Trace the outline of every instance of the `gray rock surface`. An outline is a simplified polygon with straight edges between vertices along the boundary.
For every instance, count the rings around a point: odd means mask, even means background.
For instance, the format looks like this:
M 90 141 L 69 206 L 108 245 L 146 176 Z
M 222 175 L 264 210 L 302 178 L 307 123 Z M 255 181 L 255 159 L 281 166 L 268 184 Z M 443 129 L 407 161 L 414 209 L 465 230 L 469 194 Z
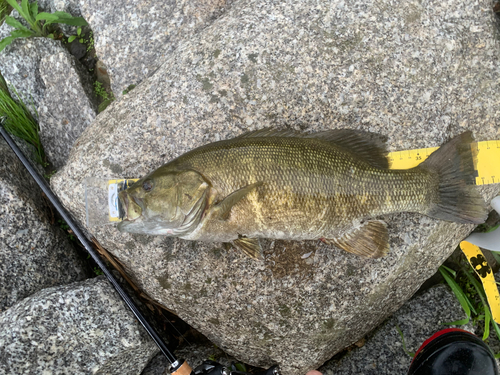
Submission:
M 80 77 L 85 77 L 84 68 L 64 49 L 59 53 L 43 57 L 39 64 L 40 75 L 45 87 L 45 93 L 38 109 L 41 140 L 48 158 L 57 169 L 63 166 L 69 156 L 70 151 L 74 143 L 86 127 L 93 121 L 97 114 L 97 106 L 95 102 L 90 77 L 86 80 Z
M 19 38 L 15 40 L 0 53 L 0 70 L 7 83 L 13 86 L 20 95 L 32 114 L 36 117 L 36 110 L 40 105 L 45 94 L 45 86 L 40 75 L 39 65 L 42 58 L 48 56 L 60 53 L 64 51 L 60 41 L 57 41 L 46 38 Z M 0 29 L 4 29 L 5 24 L 0 27 Z M 15 94 L 11 92 L 12 95 L 15 99 Z
M 500 116 L 497 87 L 499 46 L 490 1 L 437 1 L 400 3 L 389 0 L 344 2 L 304 1 L 299 3 L 249 0 L 232 4 L 229 10 L 202 31 L 181 42 L 155 74 L 101 114 L 79 139 L 65 168 L 52 180 L 54 189 L 79 221 L 85 222 L 82 181 L 87 176 L 141 176 L 196 146 L 268 126 L 285 126 L 311 131 L 343 127 L 363 129 L 387 135 L 391 151 L 439 145 L 448 137 L 472 129 L 479 140 L 497 139 Z M 364 260 L 323 243 L 274 241 L 264 243 L 264 261 L 258 262 L 220 244 L 196 243 L 174 239 L 123 234 L 110 227 L 90 228 L 99 241 L 122 261 L 148 295 L 167 306 L 229 354 L 246 363 L 266 367 L 278 362 L 286 375 L 298 375 L 321 364 L 371 331 L 407 301 L 424 281 L 433 274 L 473 226 L 444 222 L 411 213 L 384 216 L 389 224 L 391 254 L 381 260 Z M 498 190 L 498 185 L 480 189 L 488 201 Z
M 44 288 L 84 279 L 86 275 L 82 262 L 63 231 L 56 226 L 51 224 L 48 217 L 50 210 L 42 198 L 42 192 L 11 150 L 2 137 L 0 137 L 0 311 L 5 310 L 16 302 Z
M 48 288 L 18 303 L 0 315 L 0 374 L 93 374 L 120 375 L 140 373 L 150 359 L 157 353 L 158 349 L 110 284 L 103 276 L 81 282 L 59 287 Z
M 115 96 L 120 96 L 124 90 L 132 84 L 136 85 L 155 72 L 166 55 L 175 48 L 179 40 L 187 39 L 195 32 L 201 29 L 217 15 L 223 12 L 225 7 L 232 0 L 185 0 L 177 1 L 171 0 L 159 2 L 150 0 L 93 0 L 81 2 L 81 11 L 94 33 L 94 44 L 97 55 L 108 67 L 111 80 L 111 87 Z
M 447 285 L 440 284 L 430 289 L 410 300 L 389 319 L 366 338 L 366 343 L 361 348 L 355 348 L 339 360 L 334 359 L 317 369 L 325 375 L 343 374 L 350 375 L 380 375 L 384 374 L 399 375 L 407 374 L 412 358 L 404 352 L 402 341 L 396 327 L 400 328 L 403 333 L 407 350 L 414 354 L 424 341 L 440 330 L 447 328 L 456 327 L 442 324 L 465 318 L 465 314 L 456 298 Z M 471 322 L 459 328 L 475 333 L 475 328 Z

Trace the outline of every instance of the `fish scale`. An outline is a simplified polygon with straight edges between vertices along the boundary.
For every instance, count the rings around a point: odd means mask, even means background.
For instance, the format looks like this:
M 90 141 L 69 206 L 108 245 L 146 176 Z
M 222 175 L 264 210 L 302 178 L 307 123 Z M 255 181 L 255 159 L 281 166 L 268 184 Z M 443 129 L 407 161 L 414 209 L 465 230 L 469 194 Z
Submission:
M 271 238 L 277 238 L 303 235 L 305 227 L 313 239 L 338 236 L 339 231 L 351 226 L 354 218 L 361 220 L 369 214 L 373 216 L 410 209 L 417 212 L 425 211 L 427 206 L 423 200 L 408 202 L 410 196 L 422 196 L 428 188 L 426 174 L 422 171 L 398 171 L 377 169 L 346 151 L 333 148 L 331 144 L 317 139 L 287 138 L 245 138 L 221 144 L 210 144 L 180 158 L 168 167 L 179 169 L 194 169 L 202 174 L 218 192 L 217 200 L 221 200 L 235 190 L 261 180 L 265 184 L 257 189 L 262 208 L 257 207 L 245 198 L 235 206 L 230 219 L 222 225 L 206 226 L 216 236 L 221 236 L 230 227 L 241 235 L 254 236 L 263 228 L 261 236 Z M 329 207 L 327 218 L 328 228 L 322 228 L 316 220 L 317 215 L 325 206 Z M 248 216 L 260 209 L 264 220 L 261 227 Z M 360 203 L 361 197 L 368 198 L 365 204 Z M 224 160 L 222 169 L 219 160 Z M 387 196 L 391 198 L 387 205 Z

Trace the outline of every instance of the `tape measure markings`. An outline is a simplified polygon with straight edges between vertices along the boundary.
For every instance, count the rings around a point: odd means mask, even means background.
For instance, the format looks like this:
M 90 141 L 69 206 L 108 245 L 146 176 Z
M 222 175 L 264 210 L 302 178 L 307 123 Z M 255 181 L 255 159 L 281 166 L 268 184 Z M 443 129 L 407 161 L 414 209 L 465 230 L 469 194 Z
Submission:
M 483 285 L 493 319 L 500 325 L 500 296 L 496 282 L 492 271 L 479 247 L 466 241 L 461 241 L 460 247 L 467 258 L 471 266 L 479 277 Z
M 491 140 L 487 141 L 483 141 L 471 144 L 474 153 L 477 153 L 477 158 L 474 160 L 477 173 L 476 180 L 476 185 L 483 185 L 496 183 L 500 183 L 500 140 Z M 387 155 L 391 163 L 391 169 L 408 169 L 416 166 L 425 160 L 433 152 L 440 147 L 433 147 L 431 148 L 425 148 L 391 152 Z

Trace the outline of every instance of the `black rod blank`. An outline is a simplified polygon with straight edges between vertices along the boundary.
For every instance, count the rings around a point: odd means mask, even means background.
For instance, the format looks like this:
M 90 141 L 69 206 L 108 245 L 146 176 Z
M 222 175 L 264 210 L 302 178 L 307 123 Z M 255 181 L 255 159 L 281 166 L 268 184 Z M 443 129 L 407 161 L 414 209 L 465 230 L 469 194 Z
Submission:
M 177 362 L 177 358 L 169 351 L 166 345 L 139 310 L 132 300 L 121 286 L 93 248 L 84 234 L 75 223 L 70 215 L 62 205 L 51 190 L 45 179 L 41 177 L 3 127 L 3 121 L 1 121 L 0 129 L 0 133 L 26 168 L 42 190 L 77 237 L 116 290 L 136 317 L 171 364 Z

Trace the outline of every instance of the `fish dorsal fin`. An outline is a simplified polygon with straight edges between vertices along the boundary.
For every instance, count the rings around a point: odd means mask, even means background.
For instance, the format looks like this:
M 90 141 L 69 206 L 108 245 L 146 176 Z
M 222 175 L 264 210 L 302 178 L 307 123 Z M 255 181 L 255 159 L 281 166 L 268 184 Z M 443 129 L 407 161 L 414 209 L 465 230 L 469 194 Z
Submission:
M 243 251 L 244 253 L 252 258 L 259 260 L 263 259 L 262 253 L 262 249 L 259 240 L 256 238 L 249 238 L 243 237 L 233 241 L 233 243 L 237 249 Z
M 212 208 L 214 217 L 220 220 L 226 220 L 229 216 L 229 214 L 233 206 L 241 200 L 245 196 L 258 186 L 262 185 L 262 182 L 258 182 L 246 186 L 237 190 L 225 197 L 222 201 L 217 204 Z
M 370 220 L 344 234 L 341 238 L 337 239 L 326 240 L 327 243 L 331 242 L 332 243 L 348 252 L 358 255 L 365 258 L 377 258 L 385 256 L 389 252 L 388 233 L 386 223 L 380 220 Z
M 291 129 L 283 129 L 265 128 L 241 134 L 238 138 L 284 137 L 299 138 L 309 138 L 316 139 L 334 144 L 334 145 L 354 154 L 368 163 L 373 166 L 386 169 L 389 168 L 389 163 L 385 141 L 382 136 L 375 133 L 350 129 L 336 129 L 312 133 L 307 133 L 301 132 Z
M 305 133 L 291 129 L 284 129 L 266 128 L 256 130 L 252 131 L 249 131 L 242 134 L 235 138 L 250 138 L 273 137 L 304 137 Z
M 385 139 L 380 135 L 375 133 L 349 129 L 334 129 L 310 134 L 306 135 L 306 138 L 316 138 L 331 143 L 348 151 L 375 167 L 387 169 L 389 168 L 389 161 L 387 157 L 388 152 L 386 148 Z

